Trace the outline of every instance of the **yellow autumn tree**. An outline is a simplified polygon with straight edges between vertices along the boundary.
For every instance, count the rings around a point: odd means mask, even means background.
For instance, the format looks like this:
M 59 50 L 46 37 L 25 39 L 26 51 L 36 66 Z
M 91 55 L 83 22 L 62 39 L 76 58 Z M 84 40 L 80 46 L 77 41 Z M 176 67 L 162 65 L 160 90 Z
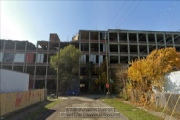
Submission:
M 166 73 L 176 70 L 179 70 L 180 68 L 180 56 L 178 52 L 177 52 L 175 48 L 170 47 L 168 48 L 164 48 L 157 50 L 152 51 L 146 58 L 136 60 L 130 63 L 130 67 L 128 69 L 128 76 L 129 78 L 132 82 L 133 89 L 137 89 L 143 93 L 144 96 L 147 100 L 147 96 L 145 97 L 145 95 L 147 92 L 152 90 L 152 86 L 162 87 L 163 83 L 163 78 Z

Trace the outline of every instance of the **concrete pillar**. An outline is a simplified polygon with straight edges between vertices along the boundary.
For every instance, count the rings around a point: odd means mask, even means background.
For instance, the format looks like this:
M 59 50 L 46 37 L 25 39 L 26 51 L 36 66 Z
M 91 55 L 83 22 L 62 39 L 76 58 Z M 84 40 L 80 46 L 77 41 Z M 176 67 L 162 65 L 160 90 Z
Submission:
M 139 58 L 140 58 L 140 54 L 139 43 L 139 35 L 140 34 L 136 33 L 137 45 L 138 57 Z
M 91 55 L 91 34 L 89 30 L 89 61 L 90 63 Z
M 45 83 L 45 89 L 47 89 L 47 81 L 48 69 L 49 59 L 48 61 L 49 55 L 49 43 L 51 42 L 48 42 L 47 45 L 47 56 L 46 60 L 47 58 L 46 66 L 46 70 Z
M 156 32 L 155 35 L 154 33 L 155 39 L 156 49 L 158 49 L 157 36 Z
M 27 62 L 26 58 L 27 60 L 26 56 L 27 46 L 28 41 L 26 41 L 25 47 L 24 58 L 23 71 L 24 72 L 28 71 L 27 70 L 27 68 L 26 67 L 28 66 L 26 66 Z
M 98 65 L 100 66 L 100 32 L 98 32 L 98 54 L 99 60 L 98 63 L 99 61 Z
M 35 89 L 35 85 L 36 77 L 36 67 L 37 57 L 38 53 L 37 55 L 38 51 L 38 43 L 37 41 L 36 50 L 36 54 L 35 63 L 34 76 L 33 89 Z
M 173 47 L 175 48 L 174 36 L 174 34 L 172 34 L 172 39 Z
M 151 53 L 149 51 L 149 45 L 148 34 L 146 32 L 146 36 L 147 48 L 147 54 Z
M 117 34 L 118 46 L 118 62 L 120 65 L 120 44 L 119 35 L 119 31 Z
M 14 59 L 15 61 L 14 57 L 15 58 L 16 46 L 16 40 L 14 46 L 14 51 L 13 55 L 14 55 L 13 59 L 12 63 L 13 61 L 12 67 L 12 71 L 14 68 Z
M 79 85 L 80 87 L 80 75 L 81 77 L 80 73 L 81 71 L 81 67 L 80 60 L 82 58 L 79 58 L 79 69 L 78 73 Z M 81 52 L 81 31 L 79 31 L 79 49 Z M 79 86 L 79 90 L 80 92 L 80 88 Z
M 128 59 L 127 64 L 130 60 L 130 46 L 129 37 L 129 33 L 127 33 L 127 37 L 128 47 Z
M 108 35 L 107 48 L 108 61 L 109 66 L 110 64 L 110 47 L 109 43 L 110 43 L 109 35 L 109 31 L 108 30 Z
M 164 47 L 166 47 L 166 41 L 165 32 L 163 35 Z
M 3 62 L 4 58 L 4 53 L 6 44 L 6 40 L 4 40 L 3 50 L 2 55 L 2 57 L 1 68 L 3 67 L 3 64 L 4 60 Z

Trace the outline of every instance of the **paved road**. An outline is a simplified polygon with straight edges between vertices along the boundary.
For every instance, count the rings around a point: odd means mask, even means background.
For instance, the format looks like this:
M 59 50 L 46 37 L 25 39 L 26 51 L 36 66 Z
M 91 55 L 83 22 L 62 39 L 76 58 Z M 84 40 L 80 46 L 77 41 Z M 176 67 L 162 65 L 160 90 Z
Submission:
M 102 117 L 103 115 L 107 115 L 111 113 L 115 114 L 114 112 L 116 112 L 118 111 L 111 112 L 112 109 L 109 109 L 111 111 L 100 112 L 96 112 L 99 110 L 108 110 L 103 108 L 106 107 L 111 107 L 103 103 L 99 100 L 98 99 L 94 99 L 93 96 L 89 96 L 79 97 L 72 96 L 72 97 L 62 97 L 59 99 L 63 99 L 65 100 L 61 103 L 55 106 L 53 109 L 55 112 L 48 116 L 42 116 L 39 118 L 37 119 L 42 120 L 42 119 L 53 120 L 126 120 L 124 116 L 120 114 L 119 115 L 119 117 Z M 65 108 L 66 107 L 76 108 L 83 107 L 88 108 L 88 109 L 85 110 L 90 110 L 89 108 L 98 108 L 93 110 L 97 110 L 97 111 L 93 111 L 94 115 L 96 115 L 100 113 L 104 113 L 99 116 L 101 117 L 83 117 L 88 113 L 88 115 L 92 115 L 92 110 L 91 112 L 79 112 L 79 114 L 72 114 L 75 115 L 85 115 L 82 117 L 63 117 L 59 114 L 66 111 Z M 66 116 L 68 113 L 70 112 L 66 112 Z M 102 109 L 97 109 L 100 108 Z M 116 114 L 116 115 L 118 115 L 117 113 Z

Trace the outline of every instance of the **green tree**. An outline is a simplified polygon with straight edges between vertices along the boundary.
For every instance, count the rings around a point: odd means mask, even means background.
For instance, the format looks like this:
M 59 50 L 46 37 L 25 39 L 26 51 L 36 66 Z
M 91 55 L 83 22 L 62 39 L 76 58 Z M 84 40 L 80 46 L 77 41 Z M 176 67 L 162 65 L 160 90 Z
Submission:
M 88 74 L 89 78 L 89 93 L 93 92 L 92 91 L 92 74 L 94 71 L 94 64 L 91 60 L 91 62 L 87 62 L 86 65 L 86 73 Z
M 98 78 L 94 81 L 98 84 L 104 85 L 104 89 L 105 87 L 105 85 L 107 82 L 107 68 L 106 61 L 105 61 L 100 65 L 101 66 L 97 68 L 96 67 L 95 72 L 98 76 Z M 104 90 L 105 93 L 105 88 Z
M 72 79 L 78 79 L 79 65 L 79 60 L 81 56 L 82 53 L 76 48 L 75 47 L 75 46 L 70 44 L 70 45 L 67 46 L 62 49 L 60 49 L 60 51 L 55 55 L 51 57 L 50 62 L 51 66 L 56 70 L 58 69 L 59 73 L 58 73 L 60 80 L 61 83 L 65 83 L 66 87 L 64 86 L 62 87 L 67 89 L 64 90 L 66 90 L 70 88 L 70 85 L 72 81 Z M 59 65 L 58 67 L 58 63 L 59 61 Z

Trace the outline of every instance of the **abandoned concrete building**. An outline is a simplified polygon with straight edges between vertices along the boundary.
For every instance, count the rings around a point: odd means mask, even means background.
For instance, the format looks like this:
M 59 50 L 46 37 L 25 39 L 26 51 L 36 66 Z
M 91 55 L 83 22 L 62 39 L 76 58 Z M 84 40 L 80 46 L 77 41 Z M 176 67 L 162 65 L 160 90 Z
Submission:
M 139 58 L 146 57 L 149 53 L 155 49 L 166 47 L 175 47 L 180 53 L 180 32 L 162 31 L 149 31 L 131 30 L 111 29 L 102 31 L 94 30 L 79 30 L 79 33 L 72 38 L 72 41 L 68 42 L 64 42 L 60 40 L 57 34 L 50 34 L 49 41 L 37 41 L 36 46 L 31 43 L 27 41 L 18 41 L 6 40 L 0 39 L 0 56 L 1 68 L 16 70 L 21 72 L 25 72 L 30 74 L 30 84 L 29 88 L 40 88 L 55 89 L 56 71 L 52 69 L 49 62 L 52 55 L 56 54 L 59 49 L 59 45 L 61 49 L 69 44 L 72 44 L 82 52 L 82 56 L 80 60 L 79 71 L 79 76 L 78 89 L 82 92 L 88 92 L 89 82 L 88 83 L 89 77 L 85 71 L 88 62 L 93 62 L 95 67 L 98 67 L 104 61 L 108 58 L 109 69 L 114 68 L 119 64 L 128 64 L 129 61 Z M 93 91 L 98 91 L 102 90 L 104 86 L 101 86 L 93 82 Z M 92 81 L 98 77 L 94 74 L 90 77 L 92 77 Z

